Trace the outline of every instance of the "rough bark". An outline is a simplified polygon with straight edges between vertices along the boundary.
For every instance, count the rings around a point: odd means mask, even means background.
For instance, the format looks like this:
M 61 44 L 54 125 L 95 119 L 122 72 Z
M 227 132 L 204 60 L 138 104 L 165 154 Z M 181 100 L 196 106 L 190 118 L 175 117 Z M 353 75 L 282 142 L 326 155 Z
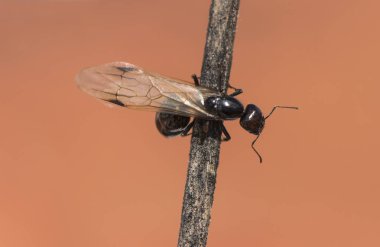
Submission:
M 187 178 L 183 203 L 181 223 L 178 245 L 180 247 L 206 246 L 209 226 L 211 217 L 211 208 L 213 203 L 219 157 L 221 137 L 221 132 L 218 121 L 196 120 L 192 134 L 190 155 Z M 239 4 L 239 0 L 212 0 L 209 16 L 209 21 L 200 82 L 201 85 L 221 91 L 226 92 L 230 74 L 232 59 L 233 44 L 234 40 Z

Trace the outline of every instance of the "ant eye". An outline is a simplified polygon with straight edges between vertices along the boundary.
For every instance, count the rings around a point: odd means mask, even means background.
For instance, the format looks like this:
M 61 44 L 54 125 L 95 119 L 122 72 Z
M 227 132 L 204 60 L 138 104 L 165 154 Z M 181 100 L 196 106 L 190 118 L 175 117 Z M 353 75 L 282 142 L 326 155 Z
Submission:
M 260 109 L 256 106 L 252 104 L 248 104 L 244 112 L 244 113 L 240 119 L 240 125 L 246 130 L 250 133 L 254 134 L 255 135 L 259 135 L 264 127 L 265 121 L 265 119 Z

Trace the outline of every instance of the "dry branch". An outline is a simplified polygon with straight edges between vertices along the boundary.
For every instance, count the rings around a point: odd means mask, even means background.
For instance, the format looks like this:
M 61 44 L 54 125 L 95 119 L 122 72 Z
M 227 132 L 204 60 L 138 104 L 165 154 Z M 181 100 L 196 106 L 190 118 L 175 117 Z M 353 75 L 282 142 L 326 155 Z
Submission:
M 194 126 L 191 142 L 191 147 L 187 178 L 183 203 L 181 223 L 178 244 L 179 247 L 194 247 L 206 246 L 211 214 L 211 209 L 213 201 L 219 157 L 221 137 L 221 132 L 219 125 L 216 121 L 197 120 Z M 209 16 L 209 21 L 201 75 L 201 85 L 221 91 L 226 92 L 231 68 L 233 47 L 239 4 L 239 0 L 212 0 Z

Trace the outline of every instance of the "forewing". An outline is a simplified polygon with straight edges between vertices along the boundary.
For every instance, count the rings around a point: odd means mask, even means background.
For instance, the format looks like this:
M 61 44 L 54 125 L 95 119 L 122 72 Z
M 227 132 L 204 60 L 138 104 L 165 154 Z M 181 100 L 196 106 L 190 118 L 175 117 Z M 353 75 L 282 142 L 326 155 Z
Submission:
M 80 88 L 87 93 L 99 99 L 132 109 L 145 110 L 170 113 L 179 115 L 212 119 L 217 119 L 217 117 L 207 112 L 204 107 L 204 101 L 207 97 L 212 96 L 219 95 L 218 92 L 202 87 L 197 87 L 187 82 L 144 71 L 143 69 L 131 64 L 123 62 L 115 62 L 107 64 L 88 68 L 81 71 L 77 77 L 77 82 Z

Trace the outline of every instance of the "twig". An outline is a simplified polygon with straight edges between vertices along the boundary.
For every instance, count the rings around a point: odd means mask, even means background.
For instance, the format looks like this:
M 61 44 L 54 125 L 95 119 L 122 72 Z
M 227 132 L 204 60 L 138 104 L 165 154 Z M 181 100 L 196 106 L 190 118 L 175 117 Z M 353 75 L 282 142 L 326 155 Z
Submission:
M 221 137 L 221 131 L 219 127 L 219 123 L 215 121 L 196 120 L 191 141 L 191 147 L 187 178 L 183 203 L 181 223 L 178 244 L 179 247 L 200 247 L 206 246 L 211 214 L 210 214 L 213 201 L 219 157 Z M 209 16 L 209 21 L 201 77 L 201 85 L 221 91 L 226 92 L 229 79 L 232 60 L 232 54 L 239 4 L 239 0 L 212 0 Z

